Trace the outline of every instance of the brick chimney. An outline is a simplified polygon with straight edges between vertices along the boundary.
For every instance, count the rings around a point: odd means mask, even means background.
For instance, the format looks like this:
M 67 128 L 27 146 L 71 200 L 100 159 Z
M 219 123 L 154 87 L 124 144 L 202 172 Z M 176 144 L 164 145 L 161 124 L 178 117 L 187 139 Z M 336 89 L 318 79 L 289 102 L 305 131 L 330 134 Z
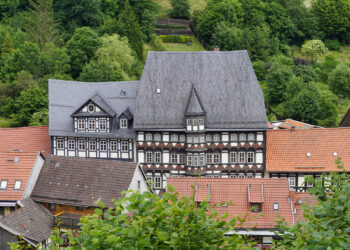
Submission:
M 220 48 L 217 46 L 215 46 L 214 49 L 214 51 L 220 51 Z

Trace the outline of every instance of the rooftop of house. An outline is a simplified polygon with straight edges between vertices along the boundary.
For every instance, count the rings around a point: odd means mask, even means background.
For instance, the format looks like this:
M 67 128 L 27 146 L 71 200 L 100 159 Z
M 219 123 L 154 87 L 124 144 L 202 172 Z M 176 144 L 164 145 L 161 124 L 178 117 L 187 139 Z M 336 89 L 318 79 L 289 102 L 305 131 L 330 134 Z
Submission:
M 0 129 L 0 190 L 0 201 L 14 201 L 21 200 L 34 165 L 39 153 L 40 153 L 44 156 L 50 152 L 50 138 L 48 134 L 48 126 L 40 126 L 38 127 L 4 128 Z
M 149 52 L 141 79 L 139 88 L 137 92 L 134 128 L 155 130 L 162 129 L 184 129 L 184 115 L 190 106 L 190 110 L 200 114 L 205 110 L 206 120 L 206 129 L 254 130 L 267 129 L 267 124 L 263 93 L 259 85 L 247 52 L 242 51 L 218 52 L 214 51 L 198 52 Z
M 322 172 L 339 171 L 335 162 L 340 157 L 346 170 L 350 172 L 350 128 L 315 128 L 313 129 L 279 130 L 268 130 L 266 134 L 266 167 L 268 172 Z
M 298 121 L 291 119 L 287 119 L 285 120 L 268 122 L 268 125 L 269 129 L 304 129 L 317 128 L 321 128 L 318 126 L 314 125 Z
M 51 136 L 59 135 L 60 136 L 75 136 L 73 125 L 72 115 L 78 116 L 79 114 L 78 110 L 89 101 L 91 101 L 101 108 L 105 113 L 113 117 L 114 122 L 123 112 L 128 111 L 134 114 L 134 110 L 136 93 L 139 83 L 138 81 L 114 82 L 82 82 L 57 80 L 49 79 L 49 132 Z M 135 135 L 133 129 L 119 129 L 115 126 L 113 126 L 111 133 L 99 133 L 98 137 L 104 137 L 133 138 Z M 85 133 L 79 132 L 80 135 L 86 137 L 96 137 L 96 133 Z M 85 113 L 85 116 L 89 116 L 89 113 Z M 91 114 L 95 116 L 99 114 Z
M 43 241 L 48 238 L 51 234 L 52 229 L 54 220 L 54 216 L 43 206 L 35 202 L 30 198 L 28 197 L 18 203 L 22 206 L 14 212 L 0 219 L 0 227 L 14 235 L 19 235 L 24 236 L 26 240 L 33 241 L 39 243 Z
M 350 109 L 349 107 L 348 111 L 347 111 L 339 125 L 339 127 L 350 127 Z
M 43 166 L 31 196 L 34 201 L 53 203 L 75 206 L 92 207 L 98 206 L 94 202 L 100 199 L 108 207 L 113 206 L 112 199 L 117 199 L 121 197 L 121 192 L 128 190 L 138 163 L 124 162 L 111 160 L 91 159 L 48 155 Z
M 290 195 L 288 179 L 284 178 L 276 179 L 259 179 L 213 178 L 175 178 L 169 177 L 166 182 L 173 186 L 180 197 L 185 195 L 189 197 L 197 190 L 195 197 L 197 203 L 209 198 L 210 205 L 233 201 L 233 205 L 223 206 L 219 206 L 216 210 L 221 214 L 228 212 L 228 220 L 234 216 L 238 216 L 242 217 L 248 214 L 247 221 L 240 227 L 245 228 L 255 227 L 261 229 L 272 229 L 277 223 L 273 221 L 279 216 L 284 217 L 289 224 L 293 224 L 293 217 L 291 204 L 289 203 Z M 257 203 L 261 204 L 261 213 L 257 212 L 252 212 L 250 205 L 256 205 Z M 273 205 L 278 203 L 277 207 Z
M 318 202 L 314 196 L 309 193 L 305 192 L 291 192 L 293 197 L 292 199 L 294 202 L 294 207 L 296 211 L 295 216 L 295 220 L 298 221 L 305 221 L 305 219 L 303 215 L 303 211 L 302 209 L 304 204 L 311 207 L 316 205 Z

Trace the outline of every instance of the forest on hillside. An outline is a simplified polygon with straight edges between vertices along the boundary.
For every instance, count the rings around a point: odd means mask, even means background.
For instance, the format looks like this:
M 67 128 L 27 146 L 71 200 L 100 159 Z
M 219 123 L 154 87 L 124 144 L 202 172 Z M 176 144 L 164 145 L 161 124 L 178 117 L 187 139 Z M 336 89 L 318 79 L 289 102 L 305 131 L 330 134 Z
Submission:
M 112 81 L 135 80 L 140 78 L 148 50 L 166 50 L 161 38 L 155 34 L 158 16 L 175 18 L 190 19 L 194 30 L 210 49 L 218 46 L 222 51 L 247 49 L 265 96 L 268 117 L 270 120 L 290 118 L 326 127 L 336 126 L 350 105 L 350 0 L 312 0 L 309 7 L 301 0 L 128 0 L 0 0 L 0 127 L 9 126 L 22 126 L 48 124 L 48 114 L 47 81 L 51 78 L 68 80 L 91 81 Z

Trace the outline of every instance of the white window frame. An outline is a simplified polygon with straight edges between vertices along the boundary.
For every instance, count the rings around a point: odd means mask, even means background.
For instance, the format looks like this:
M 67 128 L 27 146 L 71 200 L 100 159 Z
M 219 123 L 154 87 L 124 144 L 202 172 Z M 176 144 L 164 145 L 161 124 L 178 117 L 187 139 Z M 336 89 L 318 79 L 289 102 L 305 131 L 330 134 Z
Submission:
M 78 140 L 78 150 L 86 150 L 86 141 L 84 140 Z
M 199 166 L 201 166 L 205 165 L 205 156 L 204 155 L 200 155 L 199 158 Z
M 161 163 L 161 152 L 159 151 L 155 151 L 154 154 L 154 162 L 157 163 Z
M 193 137 L 191 136 L 187 136 L 187 143 L 192 144 L 193 142 Z
M 248 136 L 248 141 L 251 142 L 255 140 L 255 137 L 253 133 L 249 133 Z
M 188 155 L 187 158 L 187 165 L 192 166 L 192 155 Z
M 198 125 L 204 125 L 204 119 L 203 118 L 199 118 L 198 121 Z
M 186 124 L 187 122 L 187 126 L 191 126 L 192 124 L 192 120 L 191 119 L 187 119 Z
M 220 142 L 220 134 L 214 134 L 213 139 L 214 142 Z
M 156 189 L 161 188 L 162 184 L 162 177 L 160 176 L 154 176 L 153 179 L 153 187 L 156 188 Z
M 85 119 L 78 119 L 78 130 L 85 130 L 85 124 L 86 126 L 85 122 Z
M 240 133 L 239 136 L 239 141 L 242 142 L 246 141 L 247 137 L 245 133 Z
M 178 135 L 176 134 L 171 134 L 171 142 L 178 142 Z
M 288 182 L 290 187 L 295 187 L 296 185 L 296 177 L 294 176 L 290 176 L 292 177 L 288 177 Z
M 230 152 L 230 163 L 237 163 L 237 152 Z
M 246 156 L 245 152 L 240 151 L 239 153 L 238 151 L 238 163 L 245 163 L 246 157 Z
M 206 163 L 209 164 L 213 163 L 213 155 L 209 153 L 207 153 L 206 156 Z
M 151 133 L 147 133 L 146 136 L 146 141 L 152 141 L 152 134 Z
M 127 119 L 123 118 L 124 119 L 120 119 L 120 128 L 128 128 L 128 126 Z
M 159 142 L 161 141 L 161 134 L 157 133 L 155 134 L 154 135 L 154 141 Z
M 171 163 L 178 163 L 178 155 L 176 154 L 171 154 Z
M 184 135 L 180 135 L 179 141 L 182 142 L 186 142 L 186 136 Z
M 8 180 L 1 180 L 0 185 L 0 190 L 7 190 Z
M 103 119 L 101 120 L 99 120 L 99 130 L 107 130 L 107 121 Z
M 88 119 L 88 129 L 91 130 L 95 130 L 96 128 L 96 120 L 94 119 Z
M 22 181 L 21 180 L 17 180 L 15 181 L 14 190 L 20 190 L 21 189 Z
M 96 141 L 94 140 L 89 140 L 89 150 L 92 151 L 96 151 Z
M 194 144 L 198 144 L 199 142 L 199 137 L 198 136 L 194 136 L 193 138 L 193 142 Z
M 205 137 L 203 135 L 199 137 L 199 142 L 201 143 L 205 143 Z
M 64 148 L 64 139 L 57 139 L 57 149 L 59 150 L 63 150 Z
M 216 164 L 220 163 L 220 153 L 214 153 L 213 156 L 213 163 Z
M 247 163 L 254 163 L 254 158 L 255 160 L 254 153 L 254 152 L 247 152 Z
M 199 156 L 198 155 L 194 155 L 192 159 L 193 160 L 192 165 L 193 166 L 198 166 L 199 162 Z
M 117 147 L 118 142 L 116 141 L 110 141 L 110 147 L 111 151 L 117 151 L 118 145 Z
M 153 161 L 153 156 L 152 151 L 147 151 L 146 154 L 146 158 L 145 156 L 146 163 L 152 163 Z
M 93 113 L 95 110 L 95 105 L 91 103 L 89 105 L 88 103 L 87 110 L 89 113 Z M 92 107 L 92 110 L 90 110 L 90 107 Z
M 129 142 L 127 141 L 121 141 L 121 151 L 124 152 L 128 152 L 129 148 Z
M 212 142 L 212 135 L 211 134 L 207 134 L 206 137 L 206 142 Z
M 103 151 L 107 151 L 107 141 L 105 140 L 101 140 L 100 143 L 100 150 Z
M 178 157 L 178 162 L 181 164 L 185 164 L 186 162 L 186 155 L 184 154 L 179 154 Z
M 75 140 L 68 140 L 68 150 L 75 150 Z
M 236 142 L 238 138 L 237 135 L 237 133 L 232 133 L 230 136 L 230 140 L 234 142 Z

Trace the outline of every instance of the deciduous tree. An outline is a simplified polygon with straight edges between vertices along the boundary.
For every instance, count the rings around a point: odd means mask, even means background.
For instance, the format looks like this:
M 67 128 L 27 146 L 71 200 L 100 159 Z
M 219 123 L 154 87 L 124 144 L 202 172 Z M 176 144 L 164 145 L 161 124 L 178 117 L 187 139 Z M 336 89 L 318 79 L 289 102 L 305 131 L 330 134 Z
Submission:
M 313 63 L 317 62 L 317 58 L 321 55 L 327 52 L 328 50 L 325 46 L 323 42 L 320 40 L 308 40 L 310 41 L 306 41 L 302 46 L 302 51 L 301 49 L 302 54 L 308 58 L 309 62 Z

